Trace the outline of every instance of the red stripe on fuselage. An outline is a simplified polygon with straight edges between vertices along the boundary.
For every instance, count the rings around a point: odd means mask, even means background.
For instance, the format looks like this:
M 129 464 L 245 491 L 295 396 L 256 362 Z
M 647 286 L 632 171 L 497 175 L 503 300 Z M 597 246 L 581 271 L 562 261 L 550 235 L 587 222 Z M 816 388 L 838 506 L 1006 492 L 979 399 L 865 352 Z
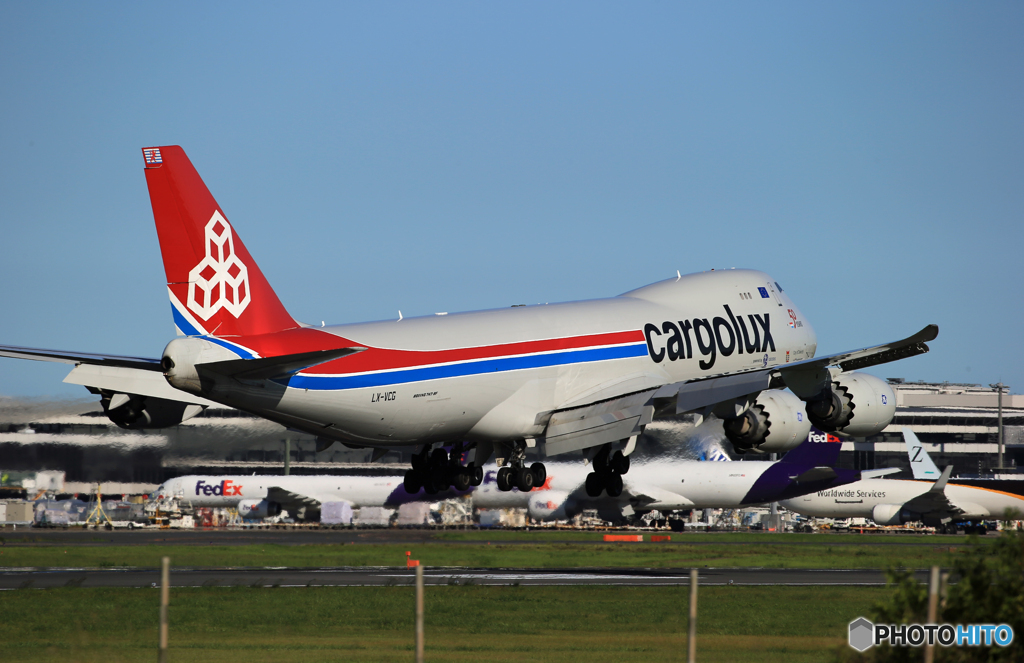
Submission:
M 529 341 L 486 346 L 427 351 L 374 348 L 315 328 L 301 328 L 252 337 L 223 337 L 228 341 L 249 348 L 264 357 L 349 347 L 367 347 L 367 350 L 305 370 L 304 374 L 351 374 L 502 357 L 592 347 L 644 342 L 643 333 L 638 330 Z

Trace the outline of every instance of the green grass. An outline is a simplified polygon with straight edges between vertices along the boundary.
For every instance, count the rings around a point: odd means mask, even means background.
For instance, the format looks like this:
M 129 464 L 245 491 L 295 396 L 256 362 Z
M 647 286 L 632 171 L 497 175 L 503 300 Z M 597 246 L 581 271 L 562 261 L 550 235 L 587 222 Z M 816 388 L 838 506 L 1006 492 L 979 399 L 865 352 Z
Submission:
M 501 587 L 445 586 L 426 588 L 426 659 L 436 661 L 672 661 L 685 659 L 689 587 Z M 213 663 L 223 661 L 379 661 L 412 660 L 414 591 L 410 588 L 256 588 L 174 589 L 170 609 L 171 661 Z M 698 651 L 700 661 L 823 661 L 845 642 L 846 625 L 887 594 L 884 588 L 841 587 L 709 587 L 700 589 Z M 17 661 L 134 661 L 154 658 L 157 639 L 158 591 L 149 589 L 69 589 L 21 590 L 3 593 L 5 619 L 0 621 L 0 637 L 5 655 Z
M 913 568 L 922 568 L 934 564 L 949 565 L 950 547 L 926 543 L 914 546 L 831 545 L 827 542 L 792 546 L 751 543 L 742 545 L 651 543 L 559 543 L 501 543 L 470 545 L 456 543 L 309 545 L 258 544 L 237 546 L 189 545 L 109 546 L 6 546 L 0 550 L 0 567 L 156 567 L 161 556 L 169 556 L 176 567 L 248 567 L 271 566 L 306 567 L 341 566 L 404 566 L 406 550 L 410 550 L 413 558 L 428 566 L 503 567 L 557 568 L 562 567 L 630 567 L 673 568 L 697 566 L 720 567 L 821 568 L 885 568 L 899 564 Z

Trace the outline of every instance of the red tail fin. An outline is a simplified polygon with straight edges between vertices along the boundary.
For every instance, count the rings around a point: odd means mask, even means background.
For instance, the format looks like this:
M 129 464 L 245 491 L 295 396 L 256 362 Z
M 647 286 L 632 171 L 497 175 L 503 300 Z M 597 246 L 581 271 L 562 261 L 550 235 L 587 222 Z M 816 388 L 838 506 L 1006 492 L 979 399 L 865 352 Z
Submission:
M 181 147 L 165 146 L 143 149 L 146 177 L 164 264 L 175 323 L 184 335 L 246 336 L 274 332 L 299 326 L 287 312 Z

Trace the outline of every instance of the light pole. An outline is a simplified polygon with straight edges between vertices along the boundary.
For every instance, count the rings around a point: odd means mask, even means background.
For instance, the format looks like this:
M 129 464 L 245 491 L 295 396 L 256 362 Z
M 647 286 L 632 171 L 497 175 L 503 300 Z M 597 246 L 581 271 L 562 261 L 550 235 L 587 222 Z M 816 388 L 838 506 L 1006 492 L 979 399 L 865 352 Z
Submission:
M 998 408 L 997 413 L 998 451 L 998 464 L 997 469 L 1002 470 L 1003 466 L 1004 441 L 1003 434 L 1002 405 L 1002 391 L 1008 387 L 1000 382 L 995 384 L 988 385 L 997 390 L 997 399 Z

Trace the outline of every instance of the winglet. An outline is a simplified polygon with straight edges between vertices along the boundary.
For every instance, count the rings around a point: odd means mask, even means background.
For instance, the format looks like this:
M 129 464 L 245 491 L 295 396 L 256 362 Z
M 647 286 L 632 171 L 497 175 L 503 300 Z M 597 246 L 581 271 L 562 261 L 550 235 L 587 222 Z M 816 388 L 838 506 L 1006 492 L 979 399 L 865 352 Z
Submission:
M 940 478 L 932 486 L 929 491 L 931 493 L 943 493 L 946 485 L 951 475 L 953 466 L 949 464 L 944 470 Z

